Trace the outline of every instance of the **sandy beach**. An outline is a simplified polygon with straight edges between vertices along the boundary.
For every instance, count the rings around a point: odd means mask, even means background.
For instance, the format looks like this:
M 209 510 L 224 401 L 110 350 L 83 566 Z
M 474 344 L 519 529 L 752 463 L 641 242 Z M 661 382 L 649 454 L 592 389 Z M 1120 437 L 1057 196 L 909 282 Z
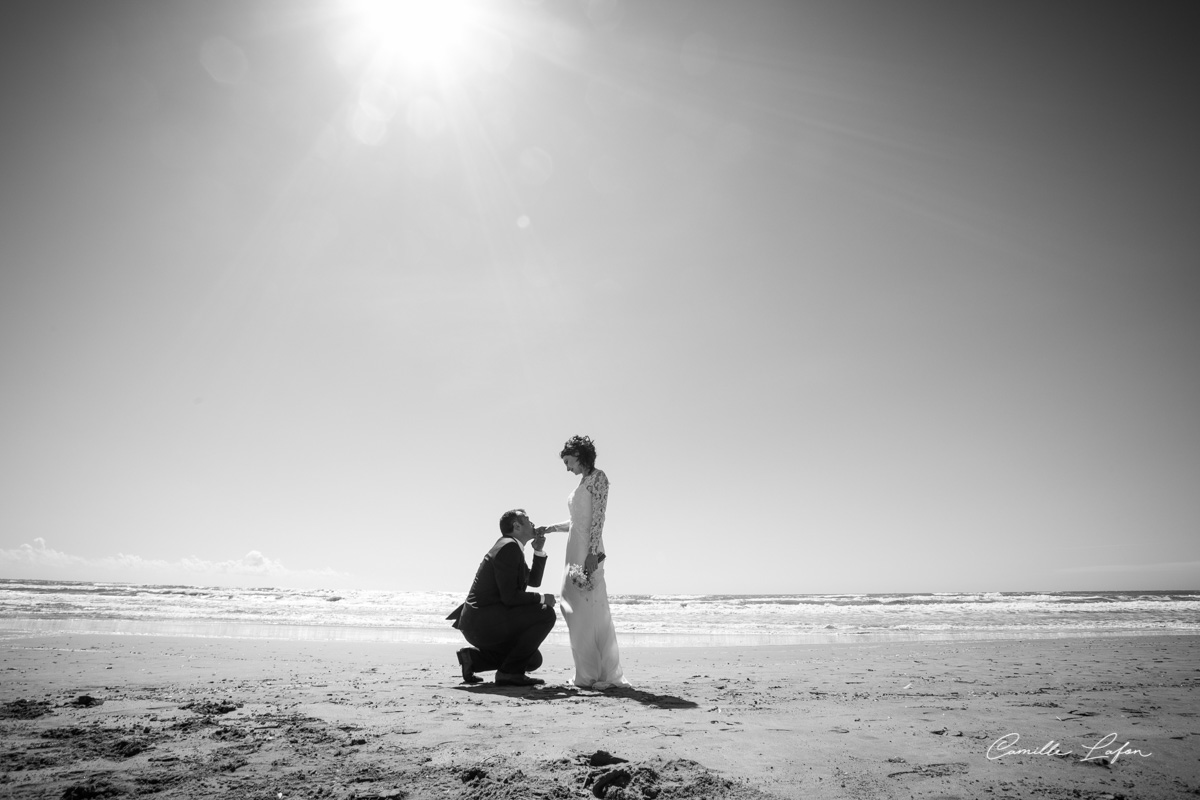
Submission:
M 460 684 L 452 645 L 320 642 L 83 634 L 4 639 L 0 644 L 0 798 L 175 797 L 179 798 L 663 798 L 1185 798 L 1200 794 L 1200 637 L 1168 636 L 794 645 L 745 648 L 629 647 L 622 658 L 634 688 L 600 693 L 570 686 L 570 653 L 562 646 L 547 647 L 543 687 L 524 689 Z

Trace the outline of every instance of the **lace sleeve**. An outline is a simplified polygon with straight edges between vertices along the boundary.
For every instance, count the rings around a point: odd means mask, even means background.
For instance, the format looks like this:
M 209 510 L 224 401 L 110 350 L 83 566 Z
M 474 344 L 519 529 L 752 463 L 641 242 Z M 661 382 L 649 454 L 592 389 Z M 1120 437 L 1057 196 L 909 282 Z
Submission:
M 609 484 L 606 474 L 602 471 L 596 470 L 592 479 L 586 486 L 591 495 L 592 509 L 588 549 L 592 553 L 599 553 L 600 543 L 604 525 Z

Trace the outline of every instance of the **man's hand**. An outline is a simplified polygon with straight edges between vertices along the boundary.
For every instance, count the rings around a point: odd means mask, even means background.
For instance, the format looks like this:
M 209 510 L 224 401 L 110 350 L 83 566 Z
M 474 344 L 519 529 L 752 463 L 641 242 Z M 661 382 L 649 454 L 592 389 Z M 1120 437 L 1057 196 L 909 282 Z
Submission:
M 597 568 L 599 563 L 599 558 L 597 554 L 593 553 L 590 553 L 586 556 L 583 568 L 585 574 L 590 576 Z
M 532 541 L 533 546 L 536 551 L 544 551 L 545 537 L 544 533 L 536 533 Z
M 552 594 L 546 593 L 543 597 L 543 607 L 554 607 L 555 603 L 555 599 Z

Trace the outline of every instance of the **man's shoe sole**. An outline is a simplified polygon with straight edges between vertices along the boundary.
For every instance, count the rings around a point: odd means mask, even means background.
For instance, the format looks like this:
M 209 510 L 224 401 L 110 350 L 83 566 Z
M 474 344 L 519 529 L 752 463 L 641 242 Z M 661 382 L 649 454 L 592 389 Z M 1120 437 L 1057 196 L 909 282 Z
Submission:
M 506 686 L 527 687 L 541 685 L 545 682 L 543 680 L 526 676 L 521 676 L 518 678 L 502 678 L 498 676 L 495 679 L 495 685 Z
M 483 682 L 483 679 L 474 674 L 472 670 L 472 661 L 469 651 L 462 649 L 455 654 L 462 670 L 462 678 L 464 683 L 474 684 Z

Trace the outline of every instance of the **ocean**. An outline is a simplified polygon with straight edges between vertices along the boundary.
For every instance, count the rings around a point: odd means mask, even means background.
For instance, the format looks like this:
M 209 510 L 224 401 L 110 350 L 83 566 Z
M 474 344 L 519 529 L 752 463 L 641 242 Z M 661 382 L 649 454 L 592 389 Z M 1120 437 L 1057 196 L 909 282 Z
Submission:
M 623 646 L 671 646 L 754 645 L 922 639 L 984 639 L 1156 634 L 1200 635 L 1200 591 L 1004 592 L 973 593 L 734 595 L 613 595 L 610 600 L 614 622 Z M 456 643 L 462 640 L 444 619 L 463 599 L 461 593 L 180 586 L 0 579 L 0 639 L 61 633 L 88 633 L 362 641 Z M 565 625 L 560 624 L 550 636 L 550 644 L 567 645 Z

